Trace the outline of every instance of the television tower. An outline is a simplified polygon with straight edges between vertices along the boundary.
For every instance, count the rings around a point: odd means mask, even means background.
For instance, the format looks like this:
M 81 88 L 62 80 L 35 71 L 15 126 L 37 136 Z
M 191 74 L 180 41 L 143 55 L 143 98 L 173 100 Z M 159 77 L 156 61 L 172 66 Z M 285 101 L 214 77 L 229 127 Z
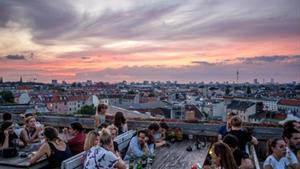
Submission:
M 239 69 L 237 69 L 236 76 L 237 85 L 239 82 Z

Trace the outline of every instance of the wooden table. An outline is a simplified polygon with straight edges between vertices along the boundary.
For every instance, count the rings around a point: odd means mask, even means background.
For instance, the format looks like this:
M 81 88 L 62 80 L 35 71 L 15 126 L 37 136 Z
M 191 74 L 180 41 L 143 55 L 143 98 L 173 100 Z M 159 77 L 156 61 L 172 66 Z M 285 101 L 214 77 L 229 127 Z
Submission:
M 41 145 L 41 143 L 34 143 L 28 146 L 23 149 L 20 149 L 18 153 L 19 155 L 15 157 L 10 158 L 6 158 L 0 157 L 0 168 L 3 169 L 10 169 L 14 168 L 15 169 L 24 168 L 37 169 L 47 165 L 48 163 L 48 162 L 45 157 L 39 160 L 36 164 L 30 165 L 29 162 L 30 157 L 21 157 L 20 155 L 25 153 L 28 154 L 29 154 L 38 150 L 38 149 Z
M 189 152 L 185 149 L 189 146 L 194 145 L 194 141 L 190 140 L 185 140 L 187 141 L 177 142 L 173 144 L 172 143 L 170 147 L 166 147 L 158 148 L 155 152 L 156 156 L 152 166 L 151 168 L 154 169 L 191 169 L 192 165 L 198 163 L 202 164 L 203 165 L 209 150 L 210 144 L 207 145 L 199 150 L 193 147 L 193 151 Z

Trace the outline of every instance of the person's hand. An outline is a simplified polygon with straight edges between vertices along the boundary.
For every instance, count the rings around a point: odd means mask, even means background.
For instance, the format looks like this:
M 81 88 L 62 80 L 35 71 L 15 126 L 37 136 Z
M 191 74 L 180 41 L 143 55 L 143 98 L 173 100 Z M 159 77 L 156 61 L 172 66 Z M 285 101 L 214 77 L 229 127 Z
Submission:
M 67 128 L 63 128 L 63 133 L 66 134 L 68 133 L 68 129 Z
M 9 136 L 9 132 L 7 128 L 5 131 L 4 129 L 4 134 L 6 137 Z
M 22 147 L 25 146 L 24 142 L 23 141 L 19 139 L 18 142 L 18 146 Z
M 38 131 L 39 132 L 43 130 L 44 129 L 40 126 L 36 126 L 35 128 L 37 132 Z

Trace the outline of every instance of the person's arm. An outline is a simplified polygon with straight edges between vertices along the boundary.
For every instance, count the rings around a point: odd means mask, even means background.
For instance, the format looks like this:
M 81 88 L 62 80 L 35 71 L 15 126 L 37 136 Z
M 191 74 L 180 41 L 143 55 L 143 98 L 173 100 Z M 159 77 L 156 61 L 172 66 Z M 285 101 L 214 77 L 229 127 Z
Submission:
M 142 146 L 143 151 L 145 155 L 148 155 L 150 150 L 149 149 L 147 142 L 146 144 L 145 142 L 144 146 Z
M 25 145 L 25 144 L 22 140 L 18 139 L 18 146 L 20 147 L 24 147 Z
M 8 130 L 4 130 L 4 134 L 5 138 L 3 143 L 0 147 L 0 150 L 4 149 L 9 147 L 9 135 Z
M 222 141 L 222 135 L 220 134 L 218 134 L 218 141 Z
M 298 163 L 292 163 L 294 164 L 289 164 L 288 167 L 290 167 L 292 169 L 299 169 L 300 168 L 300 164 Z
M 37 142 L 41 140 L 39 137 L 39 134 L 42 129 L 41 127 L 37 127 L 36 126 L 35 131 L 30 140 L 31 143 Z
M 48 144 L 49 143 L 44 143 L 39 149 L 36 153 L 36 155 L 35 153 L 31 159 L 30 159 L 29 163 L 32 164 L 37 162 L 41 157 L 45 155 L 49 156 L 50 154 L 50 148 Z
M 25 145 L 30 144 L 30 140 L 28 136 L 28 134 L 25 128 L 21 131 L 20 138 L 22 138 L 25 144 Z
M 115 166 L 114 167 L 118 169 L 126 169 L 126 166 L 124 161 L 120 158 L 119 159 Z
M 251 160 L 252 159 L 246 158 L 241 160 L 241 164 L 240 169 L 255 169 L 255 168 Z
M 142 149 L 140 149 L 138 144 L 137 139 L 132 138 L 135 139 L 131 141 L 129 147 L 130 145 L 130 147 L 132 150 L 132 152 L 135 156 L 140 157 L 141 157 L 145 154 L 143 146 Z
M 251 142 L 253 145 L 257 145 L 258 144 L 258 140 L 254 137 L 252 136 Z
M 100 124 L 99 114 L 97 110 L 96 109 L 95 116 L 95 127 L 97 128 Z
M 272 169 L 274 168 L 270 165 L 265 165 L 263 169 Z
M 224 126 L 221 126 L 218 131 L 218 141 L 222 141 L 223 137 L 223 134 Z
M 160 147 L 166 144 L 166 141 L 165 140 L 161 140 L 157 142 L 156 141 L 155 146 L 156 148 Z
M 123 129 L 124 131 L 123 130 L 124 133 L 128 131 L 128 127 L 127 122 L 123 125 Z
M 68 128 L 65 128 L 63 129 L 62 140 L 67 143 L 69 141 L 73 139 L 74 137 L 69 133 Z
M 288 167 L 290 167 L 292 169 L 299 169 L 300 167 L 300 165 L 296 156 L 290 149 L 287 150 L 287 154 L 286 158 L 290 159 L 288 161 Z

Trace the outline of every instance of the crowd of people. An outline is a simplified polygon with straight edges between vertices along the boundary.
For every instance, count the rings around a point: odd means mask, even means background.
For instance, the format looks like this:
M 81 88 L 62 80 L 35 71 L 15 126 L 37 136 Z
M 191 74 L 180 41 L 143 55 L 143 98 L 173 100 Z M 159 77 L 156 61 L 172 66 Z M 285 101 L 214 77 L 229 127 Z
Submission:
M 44 168 L 60 168 L 62 161 L 63 161 L 75 155 L 85 151 L 84 168 L 114 168 L 125 169 L 126 167 L 123 159 L 127 160 L 140 158 L 143 156 L 149 156 L 154 154 L 154 148 L 165 145 L 165 132 L 168 127 L 166 123 L 152 123 L 147 129 L 138 131 L 136 135 L 131 140 L 124 152 L 120 152 L 118 148 L 118 143 L 114 141 L 117 136 L 128 131 L 127 120 L 122 112 L 116 112 L 111 125 L 106 119 L 107 106 L 100 103 L 95 114 L 95 130 L 90 131 L 86 134 L 84 131 L 84 127 L 78 122 L 74 122 L 60 132 L 55 127 L 49 126 L 45 127 L 38 122 L 36 116 L 32 114 L 28 114 L 24 115 L 23 125 L 21 126 L 14 122 L 10 113 L 4 113 L 2 118 L 0 134 L 0 150 L 7 149 L 13 147 L 17 147 L 21 149 L 32 144 L 40 143 L 40 146 L 36 153 L 30 157 L 29 163 L 33 164 L 37 162 L 43 157 L 48 159 L 48 164 L 50 164 Z
M 215 168 L 213 167 L 224 169 L 251 169 L 255 168 L 253 162 L 246 151 L 246 144 L 250 144 L 257 145 L 259 141 L 245 128 L 243 128 L 241 118 L 237 114 L 231 113 L 227 113 L 227 123 L 219 129 L 218 140 L 217 142 L 213 144 L 212 152 L 210 154 L 213 164 L 206 165 L 205 168 Z M 272 138 L 267 141 L 267 157 L 263 164 L 263 169 L 300 169 L 300 163 L 299 165 L 300 155 L 300 123 L 296 121 L 289 121 L 284 124 L 282 136 L 281 138 Z
M 24 125 L 18 125 L 12 118 L 11 114 L 7 113 L 3 114 L 0 133 L 0 150 L 4 150 L 8 148 L 15 147 L 23 148 L 31 144 L 41 143 L 41 145 L 36 153 L 30 157 L 30 164 L 34 164 L 45 155 L 49 162 L 47 168 L 58 168 L 64 160 L 82 152 L 86 152 L 83 164 L 84 168 L 88 169 L 93 168 L 111 168 L 126 169 L 125 161 L 129 161 L 145 157 L 153 157 L 155 154 L 155 149 L 169 144 L 166 141 L 169 128 L 167 124 L 163 121 L 159 123 L 153 122 L 145 129 L 138 130 L 135 136 L 132 137 L 127 147 L 121 151 L 118 148 L 118 144 L 115 140 L 117 136 L 128 131 L 127 120 L 122 112 L 116 112 L 111 124 L 106 119 L 107 106 L 100 103 L 95 114 L 95 129 L 85 134 L 84 127 L 78 122 L 73 122 L 59 133 L 56 128 L 49 126 L 45 127 L 38 122 L 36 116 L 32 114 L 28 114 L 24 116 Z M 258 140 L 248 130 L 244 128 L 242 120 L 237 114 L 229 113 L 227 116 L 227 123 L 220 128 L 217 142 L 213 144 L 212 150 L 209 154 L 213 162 L 203 167 L 205 168 L 238 169 L 250 169 L 255 167 L 245 148 L 247 144 L 258 145 Z M 299 169 L 300 149 L 300 123 L 296 121 L 290 121 L 284 124 L 282 138 L 276 138 L 268 140 L 268 156 L 264 162 L 263 169 L 285 169 L 288 167 L 292 169 Z

